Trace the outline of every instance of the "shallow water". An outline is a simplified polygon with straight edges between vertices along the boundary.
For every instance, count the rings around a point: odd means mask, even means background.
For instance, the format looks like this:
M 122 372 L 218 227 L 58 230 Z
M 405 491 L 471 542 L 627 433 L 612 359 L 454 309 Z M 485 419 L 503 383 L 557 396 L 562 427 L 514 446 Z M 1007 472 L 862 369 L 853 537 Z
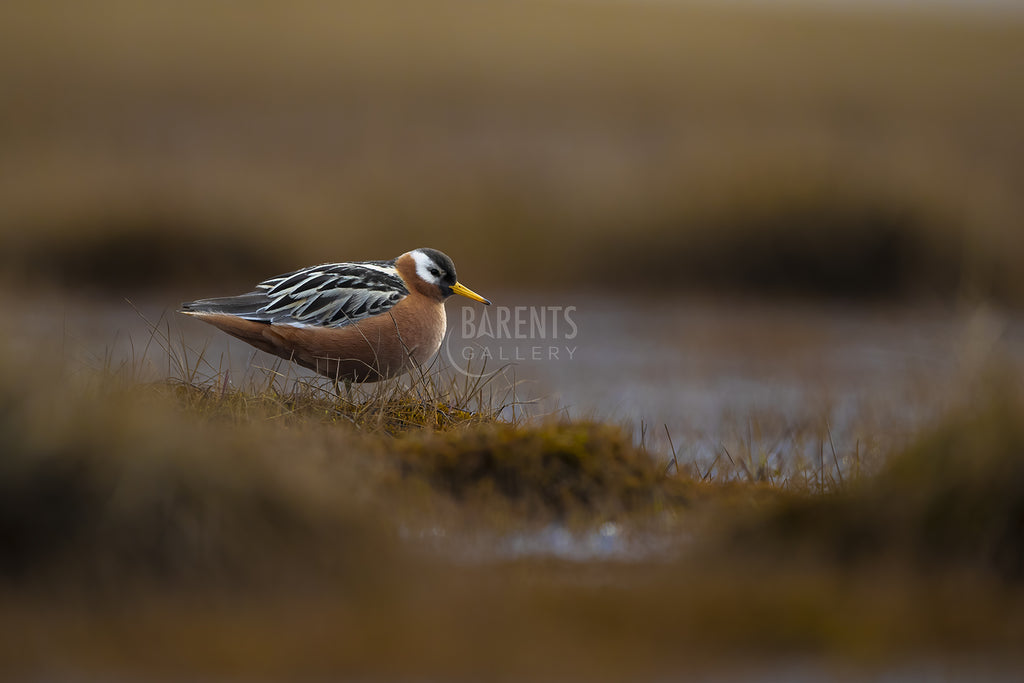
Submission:
M 820 458 L 826 448 L 834 463 L 849 458 L 867 462 L 899 445 L 976 390 L 992 367 L 1019 368 L 1024 360 L 1024 321 L 1018 316 L 984 307 L 882 307 L 748 303 L 663 297 L 635 298 L 569 294 L 549 297 L 509 294 L 494 297 L 496 306 L 510 307 L 507 326 L 500 325 L 500 311 L 449 304 L 452 325 L 442 355 L 454 368 L 477 367 L 480 356 L 490 356 L 490 369 L 507 362 L 506 374 L 517 382 L 517 397 L 538 401 L 533 412 L 566 412 L 625 424 L 655 452 L 698 463 L 702 473 L 728 456 L 783 470 L 780 460 L 793 457 Z M 542 330 L 535 322 L 547 318 Z M 475 354 L 475 364 L 464 359 Z
M 656 452 L 668 454 L 674 446 L 680 459 L 708 464 L 726 450 L 770 457 L 784 451 L 816 452 L 827 434 L 837 451 L 864 454 L 891 446 L 967 395 L 993 362 L 1015 369 L 1024 364 L 1024 318 L 988 308 L 854 307 L 835 305 L 774 305 L 663 297 L 613 297 L 569 292 L 546 296 L 506 292 L 488 292 L 495 304 L 491 308 L 449 301 L 449 333 L 439 357 L 458 372 L 501 371 L 488 386 L 501 398 L 515 381 L 515 410 L 537 415 L 560 412 L 623 423 Z M 188 347 L 192 365 L 202 353 L 201 375 L 227 370 L 234 386 L 265 379 L 264 368 L 272 367 L 292 378 L 311 374 L 278 360 L 199 322 L 174 313 L 177 296 L 129 301 L 115 299 L 12 301 L 5 305 L 23 322 L 7 339 L 29 353 L 44 341 L 58 344 L 71 367 L 138 366 L 147 380 L 174 377 L 180 372 L 164 347 L 169 337 L 177 355 Z
M 485 532 L 469 533 L 462 531 L 453 533 L 441 526 L 415 530 L 404 528 L 400 529 L 400 535 L 405 540 L 439 553 L 449 560 L 468 565 L 484 565 L 531 558 L 551 558 L 572 562 L 614 561 L 629 562 L 668 561 L 675 558 L 688 547 L 691 536 L 677 530 L 671 533 L 643 532 L 626 528 L 612 521 L 608 521 L 593 528 L 574 530 L 561 523 L 552 523 L 540 528 L 522 529 L 502 534 Z

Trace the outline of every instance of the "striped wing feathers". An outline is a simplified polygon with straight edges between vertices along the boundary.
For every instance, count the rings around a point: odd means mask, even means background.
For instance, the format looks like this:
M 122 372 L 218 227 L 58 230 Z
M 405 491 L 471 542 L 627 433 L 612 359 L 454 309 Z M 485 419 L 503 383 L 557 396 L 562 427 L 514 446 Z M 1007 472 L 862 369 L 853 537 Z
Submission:
M 377 262 L 325 264 L 302 269 L 269 279 L 256 286 L 256 291 L 236 297 L 196 301 L 184 306 L 184 310 L 192 312 L 222 313 L 260 322 L 306 326 L 341 327 L 388 311 L 407 295 L 408 291 L 394 267 L 394 262 L 381 261 Z

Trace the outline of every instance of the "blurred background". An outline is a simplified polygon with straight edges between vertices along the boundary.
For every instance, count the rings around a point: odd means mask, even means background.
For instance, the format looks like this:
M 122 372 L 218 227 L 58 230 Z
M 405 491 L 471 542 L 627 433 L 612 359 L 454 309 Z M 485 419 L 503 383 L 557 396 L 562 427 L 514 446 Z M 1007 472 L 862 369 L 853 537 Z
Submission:
M 1021 271 L 1024 159 L 1021 16 L 1012 6 L 911 3 L 845 3 L 521 2 L 258 3 L 242 10 L 230 4 L 100 2 L 3 4 L 0 204 L 4 268 L 21 282 L 123 294 L 157 286 L 191 291 L 219 280 L 248 284 L 265 273 L 326 260 L 388 258 L 420 244 L 445 249 L 481 289 L 729 292 L 762 297 L 784 294 L 862 299 L 983 297 L 1019 304 L 1024 291 Z

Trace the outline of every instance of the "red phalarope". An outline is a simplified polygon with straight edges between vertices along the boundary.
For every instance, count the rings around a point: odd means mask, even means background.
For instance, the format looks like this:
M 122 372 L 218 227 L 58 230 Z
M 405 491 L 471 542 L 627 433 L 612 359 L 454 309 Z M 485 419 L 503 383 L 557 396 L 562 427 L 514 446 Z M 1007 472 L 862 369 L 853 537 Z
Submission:
M 439 349 L 446 330 L 445 299 L 456 293 L 487 305 L 491 302 L 457 282 L 453 260 L 440 251 L 420 247 L 389 261 L 344 262 L 312 266 L 265 280 L 251 292 L 239 296 L 203 299 L 182 304 L 181 312 L 196 317 L 266 352 L 291 361 L 337 381 L 374 382 L 404 373 L 416 364 L 425 364 Z

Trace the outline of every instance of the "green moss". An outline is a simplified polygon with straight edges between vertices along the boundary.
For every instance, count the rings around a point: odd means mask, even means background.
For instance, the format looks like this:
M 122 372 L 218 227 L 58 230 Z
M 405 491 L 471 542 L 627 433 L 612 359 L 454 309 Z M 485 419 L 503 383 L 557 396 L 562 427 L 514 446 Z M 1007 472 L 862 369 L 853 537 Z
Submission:
M 490 424 L 438 434 L 417 434 L 396 445 L 404 476 L 424 478 L 439 490 L 461 501 L 471 500 L 504 499 L 529 515 L 562 518 L 575 514 L 616 514 L 644 509 L 650 510 L 668 494 L 668 484 L 659 467 L 646 453 L 636 448 L 624 430 L 609 425 L 585 422 L 569 423 L 558 422 L 535 425 Z

